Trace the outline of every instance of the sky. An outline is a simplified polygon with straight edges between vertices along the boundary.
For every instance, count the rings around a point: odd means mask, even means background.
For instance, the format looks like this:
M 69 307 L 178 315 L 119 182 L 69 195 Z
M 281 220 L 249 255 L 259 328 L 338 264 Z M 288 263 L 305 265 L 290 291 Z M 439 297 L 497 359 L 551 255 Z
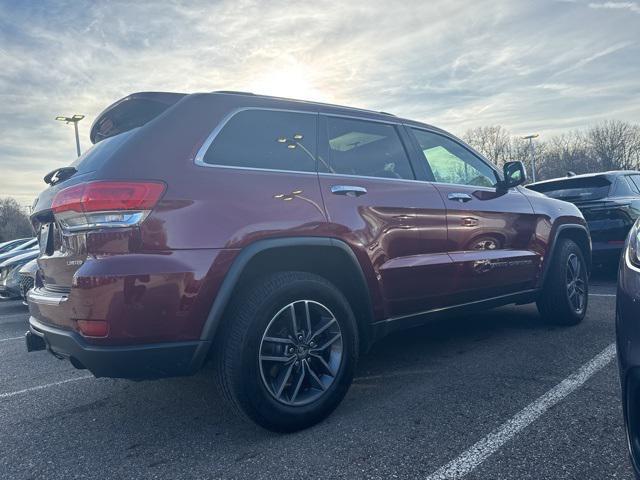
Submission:
M 138 91 L 204 92 L 218 90 L 236 90 L 329 102 L 384 111 L 433 124 L 460 135 L 468 129 L 483 125 L 502 125 L 515 134 L 541 133 L 541 139 L 563 131 L 583 128 L 608 118 L 640 122 L 640 1 L 538 0 L 442 0 L 392 2 L 385 0 L 323 2 L 226 0 L 197 2 L 178 1 L 118 2 L 0 0 L 0 197 L 12 196 L 26 207 L 45 186 L 41 178 L 51 169 L 71 163 L 75 157 L 73 126 L 53 120 L 58 115 L 85 114 L 86 118 L 79 124 L 82 150 L 90 147 L 89 127 L 101 110 L 119 98 Z

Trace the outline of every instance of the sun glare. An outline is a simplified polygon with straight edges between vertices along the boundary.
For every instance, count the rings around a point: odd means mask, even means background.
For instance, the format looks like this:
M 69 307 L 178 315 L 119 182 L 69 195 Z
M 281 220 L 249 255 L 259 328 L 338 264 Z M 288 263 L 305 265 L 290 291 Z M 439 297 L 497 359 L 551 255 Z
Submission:
M 298 65 L 292 66 L 285 66 L 281 69 L 271 71 L 267 71 L 261 74 L 250 83 L 250 91 L 254 93 L 285 97 L 305 100 L 328 101 L 327 95 L 313 83 L 313 75 L 308 69 Z

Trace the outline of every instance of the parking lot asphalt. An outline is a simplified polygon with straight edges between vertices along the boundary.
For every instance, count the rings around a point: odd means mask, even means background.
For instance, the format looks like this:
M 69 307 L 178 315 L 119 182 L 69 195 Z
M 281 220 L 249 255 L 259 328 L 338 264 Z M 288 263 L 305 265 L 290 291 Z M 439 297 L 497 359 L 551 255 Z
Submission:
M 505 307 L 477 314 L 448 318 L 414 330 L 396 333 L 378 342 L 360 361 L 357 378 L 341 406 L 324 422 L 306 431 L 285 435 L 270 433 L 236 418 L 215 390 L 210 369 L 191 377 L 142 382 L 94 378 L 45 352 L 26 353 L 22 336 L 26 328 L 27 312 L 19 302 L 0 302 L 0 479 L 55 478 L 249 478 L 253 479 L 298 478 L 453 478 L 464 473 L 464 479 L 632 479 L 625 444 L 616 361 L 611 351 L 614 340 L 615 277 L 603 275 L 593 278 L 588 316 L 580 326 L 564 328 L 544 325 L 533 305 Z

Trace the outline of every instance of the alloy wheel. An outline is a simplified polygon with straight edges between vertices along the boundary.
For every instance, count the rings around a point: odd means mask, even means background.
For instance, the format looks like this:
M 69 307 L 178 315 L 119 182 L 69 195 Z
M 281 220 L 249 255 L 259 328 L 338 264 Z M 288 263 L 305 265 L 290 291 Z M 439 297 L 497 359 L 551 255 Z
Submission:
M 337 319 L 327 307 L 318 302 L 310 300 L 298 300 L 287 305 L 278 311 L 271 319 L 262 337 L 259 350 L 259 364 L 262 381 L 270 395 L 279 402 L 292 406 L 298 406 L 310 403 L 320 398 L 334 382 L 343 360 L 344 349 L 341 329 Z
M 575 253 L 571 253 L 568 257 L 567 261 L 566 278 L 566 285 L 568 298 L 572 309 L 577 313 L 581 313 L 585 307 L 586 301 L 586 280 L 584 274 L 584 268 L 579 258 Z

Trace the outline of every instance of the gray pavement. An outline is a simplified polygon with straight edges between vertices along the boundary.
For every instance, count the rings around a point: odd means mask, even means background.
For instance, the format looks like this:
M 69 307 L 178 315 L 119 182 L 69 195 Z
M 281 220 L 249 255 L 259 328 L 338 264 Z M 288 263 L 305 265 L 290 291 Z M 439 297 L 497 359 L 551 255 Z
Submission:
M 144 382 L 95 379 L 44 352 L 27 353 L 20 337 L 26 329 L 27 311 L 17 302 L 0 302 L 0 479 L 102 478 L 249 478 L 253 479 L 300 478 L 430 478 L 434 472 L 455 459 L 595 357 L 614 341 L 615 278 L 595 278 L 587 319 L 578 327 L 562 328 L 542 324 L 534 306 L 512 306 L 472 315 L 454 317 L 383 339 L 361 360 L 357 379 L 340 408 L 321 425 L 289 436 L 270 433 L 236 418 L 215 390 L 210 369 L 193 377 Z M 464 479 L 587 479 L 632 478 L 625 446 L 615 359 L 482 460 Z

